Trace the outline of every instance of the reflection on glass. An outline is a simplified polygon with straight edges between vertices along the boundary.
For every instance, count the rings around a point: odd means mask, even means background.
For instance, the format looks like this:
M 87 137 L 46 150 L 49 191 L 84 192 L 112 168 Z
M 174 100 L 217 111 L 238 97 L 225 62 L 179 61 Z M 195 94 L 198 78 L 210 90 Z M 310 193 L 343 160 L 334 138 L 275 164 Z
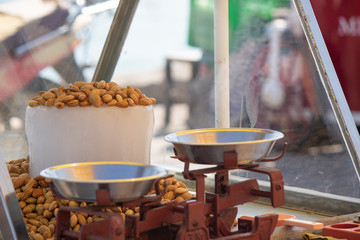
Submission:
M 285 141 L 289 144 L 287 152 L 283 158 L 268 165 L 280 169 L 284 177 L 285 185 L 358 198 L 360 197 L 360 186 L 326 95 L 320 82 L 318 74 L 298 19 L 290 1 L 284 0 L 273 1 L 259 0 L 234 0 L 229 2 L 230 8 L 230 39 L 231 43 L 230 62 L 231 127 L 251 127 L 272 129 L 285 133 L 285 140 L 278 141 L 271 155 L 278 155 Z M 166 0 L 140 1 L 119 65 L 122 71 L 133 71 L 134 76 L 127 78 L 139 80 L 139 72 L 151 65 L 152 70 L 161 67 L 161 73 L 151 78 L 151 81 L 141 83 L 142 90 L 150 96 L 158 99 L 156 108 L 163 108 L 167 101 L 165 93 L 171 91 L 170 97 L 177 99 L 171 107 L 176 110 L 179 103 L 186 105 L 190 113 L 178 112 L 172 121 L 178 124 L 177 120 L 182 116 L 188 116 L 182 126 L 173 131 L 210 127 L 214 127 L 214 94 L 213 83 L 212 0 L 184 0 L 175 2 Z M 0 42 L 1 66 L 19 66 L 8 75 L 0 75 L 0 148 L 6 161 L 23 157 L 28 154 L 26 138 L 22 129 L 26 103 L 38 90 L 48 90 L 51 86 L 82 79 L 90 79 L 111 22 L 113 10 L 92 16 L 94 20 L 86 23 L 87 27 L 55 39 L 62 43 L 47 41 L 49 48 L 40 47 L 32 49 L 20 56 L 15 56 L 13 51 Z M 184 45 L 183 38 L 190 46 L 202 49 L 203 57 L 199 63 L 192 63 L 197 72 L 191 76 L 196 76 L 190 82 L 182 81 L 180 85 L 167 84 L 164 79 L 165 71 L 165 51 Z M 39 66 L 40 60 L 34 56 L 49 57 L 60 53 L 51 49 L 51 44 L 78 43 L 77 40 L 82 40 L 81 45 L 76 45 L 75 51 L 52 64 L 54 66 L 50 74 L 43 66 L 30 76 L 23 75 L 35 69 L 18 64 L 33 60 L 32 66 Z M 49 14 L 57 11 L 66 13 L 69 6 L 58 6 L 53 2 L 44 1 L 51 5 Z M 237 171 L 235 175 L 252 178 L 252 173 Z M 181 71 L 176 71 L 182 80 L 187 71 L 180 66 Z M 17 86 L 5 98 L 4 91 L 8 91 L 10 86 Z M 156 136 L 156 143 L 161 142 L 167 146 L 162 136 Z M 168 159 L 173 153 L 167 148 L 163 153 Z M 151 57 L 161 53 L 161 57 L 155 60 Z M 346 20 L 347 25 L 342 24 L 347 28 L 352 21 Z M 157 115 L 155 120 L 161 122 L 161 116 Z M 10 1 L 0 1 L 0 10 L 4 3 Z M 69 71 L 68 66 L 80 71 Z M 68 19 L 64 18 L 62 23 L 66 25 Z M 54 25 L 49 31 L 59 29 Z M 129 59 L 126 65 L 121 59 Z M 140 78 L 145 76 L 149 78 L 148 74 L 141 74 Z M 37 54 L 48 49 L 47 53 Z M 180 88 L 167 89 L 175 86 Z M 188 28 L 182 28 L 187 24 Z
M 29 100 L 37 95 L 37 91 L 42 91 L 77 81 L 85 81 L 85 74 L 84 69 L 95 67 L 96 61 L 91 61 L 88 56 L 83 57 L 80 51 L 90 52 L 88 47 L 90 39 L 96 34 L 93 30 L 93 24 L 97 21 L 105 31 L 108 27 L 106 23 L 111 24 L 111 10 L 104 11 L 89 15 L 80 14 L 85 5 L 80 1 L 56 1 L 28 0 L 5 1 L 1 0 L 0 5 L 0 132 L 0 147 L 6 161 L 24 157 L 28 154 L 26 137 L 24 133 L 24 125 L 25 109 Z M 98 48 L 99 53 L 103 44 L 97 37 Z M 106 37 L 106 32 L 103 32 L 102 36 Z M 91 59 L 97 59 L 92 55 Z M 82 59 L 78 60 L 80 54 Z
M 230 57 L 230 95 L 231 127 L 252 127 L 272 129 L 280 131 L 286 134 L 284 140 L 277 143 L 273 151 L 274 155 L 281 150 L 284 142 L 288 142 L 288 150 L 284 157 L 276 162 L 267 165 L 281 169 L 284 176 L 285 185 L 315 190 L 322 192 L 354 197 L 360 196 L 358 179 L 351 160 L 345 146 L 329 102 L 323 88 L 313 59 L 296 13 L 290 3 L 286 4 L 283 0 L 283 8 L 278 8 L 273 11 L 273 18 L 257 30 L 258 35 L 247 36 L 244 31 L 239 30 L 237 37 L 243 41 L 232 49 Z M 212 81 L 212 74 L 207 74 L 195 84 L 194 92 L 206 100 L 197 102 L 192 108 L 189 121 L 190 127 L 209 127 L 214 126 L 214 100 L 213 86 L 207 84 Z M 246 171 L 237 171 L 234 175 L 259 178 L 263 177 Z M 207 109 L 207 115 L 200 113 L 202 109 Z

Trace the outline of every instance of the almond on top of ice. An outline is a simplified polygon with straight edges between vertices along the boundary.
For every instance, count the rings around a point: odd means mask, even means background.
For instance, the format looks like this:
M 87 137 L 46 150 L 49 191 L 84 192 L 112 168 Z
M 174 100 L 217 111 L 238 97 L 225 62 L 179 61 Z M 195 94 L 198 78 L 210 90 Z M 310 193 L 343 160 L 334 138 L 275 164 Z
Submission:
M 131 87 L 120 87 L 117 83 L 101 81 L 93 83 L 76 82 L 66 87 L 53 88 L 45 92 L 39 92 L 39 96 L 30 101 L 26 110 L 25 121 L 25 130 L 29 147 L 29 154 L 32 160 L 29 167 L 30 176 L 37 176 L 41 170 L 52 166 L 69 163 L 113 161 L 132 162 L 150 164 L 150 153 L 154 122 L 154 107 L 155 99 L 146 97 L 139 89 Z
M 70 83 L 66 89 L 64 86 L 57 88 L 53 88 L 48 91 L 39 91 L 39 96 L 34 97 L 28 104 L 31 107 L 36 107 L 41 105 L 49 107 L 55 106 L 56 108 L 73 107 L 79 106 L 83 107 L 92 105 L 96 107 L 100 107 L 105 105 L 110 106 L 115 106 L 123 108 L 138 105 L 146 106 L 154 104 L 157 101 L 153 98 L 149 98 L 138 89 L 130 86 L 124 87 L 120 87 L 117 83 L 113 82 L 107 83 L 103 80 L 99 82 L 89 82 L 91 83 L 80 82 Z

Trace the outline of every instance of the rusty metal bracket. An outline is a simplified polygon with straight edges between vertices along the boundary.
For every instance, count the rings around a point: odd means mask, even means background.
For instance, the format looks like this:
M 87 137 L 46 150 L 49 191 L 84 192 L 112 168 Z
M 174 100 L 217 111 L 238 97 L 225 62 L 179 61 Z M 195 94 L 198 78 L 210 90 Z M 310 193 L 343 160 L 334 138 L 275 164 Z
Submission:
M 276 208 L 282 206 L 284 203 L 284 186 L 283 177 L 281 171 L 277 169 L 257 166 L 259 167 L 257 167 L 251 168 L 246 170 L 250 171 L 255 172 L 266 174 L 270 177 L 270 190 L 269 192 L 261 190 L 255 189 L 252 190 L 251 193 L 256 196 L 270 198 L 271 200 L 272 206 Z
M 275 157 L 271 158 L 265 158 L 257 160 L 255 161 L 258 162 L 270 162 L 275 161 L 283 157 L 286 151 L 288 143 L 286 142 L 285 141 L 283 149 L 281 154 Z

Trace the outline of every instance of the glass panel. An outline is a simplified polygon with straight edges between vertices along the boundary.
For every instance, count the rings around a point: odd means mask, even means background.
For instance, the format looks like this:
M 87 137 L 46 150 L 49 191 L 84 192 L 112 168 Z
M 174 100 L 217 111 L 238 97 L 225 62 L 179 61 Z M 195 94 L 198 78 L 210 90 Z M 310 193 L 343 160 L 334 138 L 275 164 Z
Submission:
M 268 128 L 284 132 L 285 138 L 276 144 L 271 155 L 277 155 L 282 149 L 285 141 L 289 144 L 285 156 L 276 162 L 263 164 L 281 169 L 287 186 L 298 187 L 358 198 L 360 188 L 358 179 L 318 73 L 296 13 L 290 0 L 230 0 L 230 71 L 231 127 L 244 127 Z M 166 133 L 194 128 L 214 127 L 213 44 L 212 0 L 145 0 L 140 2 L 138 7 L 113 78 L 118 84 L 140 87 L 148 96 L 157 98 L 155 109 L 156 126 L 152 146 L 152 163 L 181 171 L 182 163 L 168 158 L 173 154 L 171 145 L 162 140 Z M 78 17 L 69 34 L 60 31 L 56 37 L 35 42 L 47 32 L 43 32 L 29 36 L 22 31 L 20 45 L 10 47 L 5 41 L 10 37 L 18 38 L 17 31 L 6 32 L 0 43 L 1 52 L 0 77 L 0 148 L 6 161 L 23 157 L 29 153 L 24 132 L 24 118 L 26 103 L 39 91 L 78 80 L 90 81 L 103 46 L 114 12 L 114 8 L 94 14 Z M 73 5 L 59 8 L 54 2 L 32 0 L 41 6 L 43 17 L 57 13 L 56 21 L 46 31 L 52 32 L 67 24 L 68 16 L 79 6 Z M 1 17 L 17 26 L 39 29 L 40 16 L 30 23 L 5 11 L 16 9 L 22 10 L 26 7 L 10 7 L 5 4 L 25 4 L 20 1 L 0 1 Z M 249 172 L 237 171 L 233 176 L 254 177 Z M 32 49 L 20 48 L 25 43 L 38 43 Z M 343 24 L 345 29 L 351 28 L 352 19 Z M 166 75 L 166 59 L 171 72 Z M 339 74 L 340 81 L 347 77 Z M 348 49 L 353 46 L 343 43 Z
M 287 1 L 240 1 L 239 5 L 229 3 L 231 8 L 236 8 L 241 14 L 239 19 L 249 17 L 244 20 L 247 24 L 239 26 L 231 36 L 235 39 L 231 44 L 230 65 L 230 97 L 231 127 L 246 127 L 267 128 L 281 131 L 285 134 L 285 138 L 277 143 L 273 151 L 274 156 L 279 154 L 283 147 L 284 142 L 288 142 L 288 150 L 284 157 L 276 162 L 263 164 L 269 166 L 279 168 L 283 173 L 286 186 L 299 187 L 329 193 L 353 197 L 360 197 L 359 180 L 346 147 L 327 96 L 321 82 L 317 69 L 295 10 L 292 4 Z M 214 90 L 211 84 L 213 76 L 209 74 L 196 83 L 195 94 L 205 100 L 196 102 L 191 108 L 189 123 L 191 128 L 214 127 Z M 234 175 L 244 177 L 255 177 L 259 179 L 268 180 L 262 176 L 245 171 L 237 171 Z M 265 6 L 272 17 L 266 18 L 262 10 Z M 354 42 L 343 42 L 345 48 L 351 48 Z M 318 11 L 324 12 L 318 2 Z M 355 69 L 345 68 L 353 74 Z M 346 76 L 341 75 L 343 81 L 347 81 Z M 252 24 L 259 23 L 258 19 L 263 19 L 262 24 Z M 328 26 L 327 17 L 323 24 Z M 341 10 L 343 5 L 337 4 Z M 343 59 L 337 59 L 341 64 Z M 356 87 L 351 85 L 354 92 Z M 207 114 L 202 113 L 205 108 Z
M 24 157 L 28 155 L 28 147 L 24 129 L 25 110 L 27 106 L 27 102 L 37 95 L 38 91 L 48 90 L 55 87 L 77 81 L 85 81 L 88 77 L 88 70 L 95 67 L 111 22 L 113 14 L 113 7 L 93 14 L 80 14 L 86 3 L 82 1 L 64 1 L 18 0 L 16 1 L 0 1 L 0 20 L 1 24 L 0 33 L 0 142 L 0 148 L 6 161 Z M 104 1 L 96 1 L 99 3 Z

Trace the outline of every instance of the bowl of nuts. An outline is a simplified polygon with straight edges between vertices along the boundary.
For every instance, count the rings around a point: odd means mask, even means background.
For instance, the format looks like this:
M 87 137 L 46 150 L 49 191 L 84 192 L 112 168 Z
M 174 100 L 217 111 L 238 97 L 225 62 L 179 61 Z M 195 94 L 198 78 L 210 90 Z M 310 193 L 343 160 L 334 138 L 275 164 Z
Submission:
M 52 190 L 58 197 L 76 201 L 97 202 L 97 191 L 103 189 L 107 190 L 110 195 L 111 202 L 123 202 L 141 198 L 150 192 L 152 187 L 158 178 L 165 176 L 167 174 L 165 170 L 159 167 L 139 163 L 119 162 L 89 162 L 85 163 L 79 163 L 59 165 L 42 170 L 40 175 L 51 180 L 53 186 Z

